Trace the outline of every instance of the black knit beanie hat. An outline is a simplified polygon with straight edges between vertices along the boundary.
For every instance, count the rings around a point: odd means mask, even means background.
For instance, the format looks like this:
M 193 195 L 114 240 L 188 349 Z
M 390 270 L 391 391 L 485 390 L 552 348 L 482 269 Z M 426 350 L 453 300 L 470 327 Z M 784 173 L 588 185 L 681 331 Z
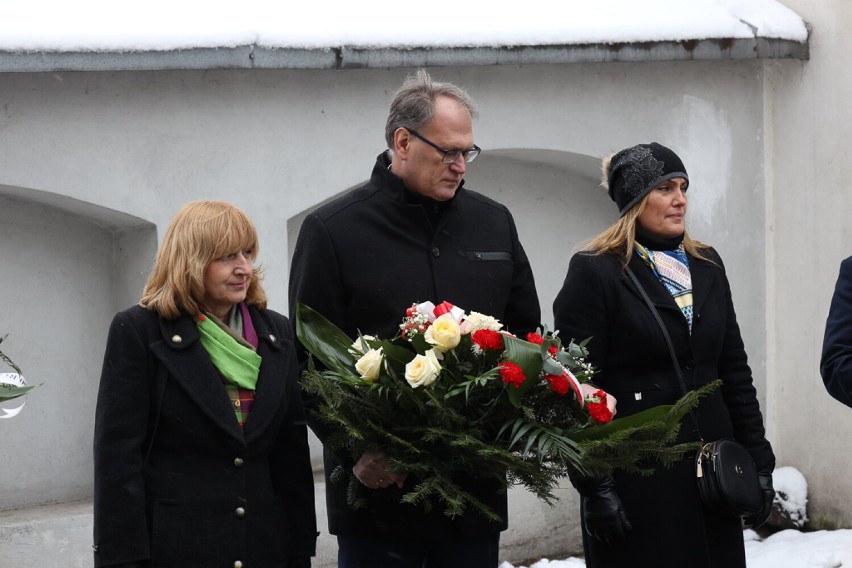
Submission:
M 671 150 L 655 142 L 648 144 L 640 144 L 620 151 L 612 157 L 606 172 L 608 191 L 609 195 L 619 208 L 619 216 L 621 217 L 644 197 L 649 192 L 663 182 L 676 177 L 681 177 L 688 180 L 686 170 L 680 158 Z

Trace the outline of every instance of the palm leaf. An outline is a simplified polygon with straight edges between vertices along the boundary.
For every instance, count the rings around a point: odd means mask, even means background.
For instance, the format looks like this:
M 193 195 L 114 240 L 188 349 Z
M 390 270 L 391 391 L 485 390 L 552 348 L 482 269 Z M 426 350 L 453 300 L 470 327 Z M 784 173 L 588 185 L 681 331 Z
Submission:
M 641 427 L 651 422 L 661 422 L 665 429 L 671 430 L 683 417 L 689 411 L 697 406 L 701 398 L 709 394 L 721 385 L 721 381 L 715 381 L 695 390 L 689 392 L 674 405 L 660 405 L 621 419 L 615 419 L 605 424 L 590 426 L 578 431 L 570 433 L 570 437 L 577 442 L 604 439 L 620 431 Z
M 336 326 L 318 312 L 300 302 L 296 308 L 296 333 L 297 337 L 304 347 L 326 367 L 340 371 L 350 370 L 356 361 L 349 351 L 352 340 Z
M 508 388 L 510 401 L 516 406 L 521 406 L 521 399 L 524 394 L 538 383 L 538 378 L 542 368 L 542 358 L 540 348 L 538 345 L 510 336 L 504 336 L 504 346 L 508 359 L 519 366 L 523 370 L 526 380 L 517 388 Z

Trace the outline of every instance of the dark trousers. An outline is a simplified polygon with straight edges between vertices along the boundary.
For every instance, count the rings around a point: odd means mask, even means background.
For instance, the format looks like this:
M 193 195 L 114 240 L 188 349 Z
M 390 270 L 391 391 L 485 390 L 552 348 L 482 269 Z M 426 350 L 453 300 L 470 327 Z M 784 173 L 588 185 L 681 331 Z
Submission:
M 496 568 L 498 564 L 499 533 L 494 533 L 486 536 L 380 540 L 338 536 L 338 568 Z

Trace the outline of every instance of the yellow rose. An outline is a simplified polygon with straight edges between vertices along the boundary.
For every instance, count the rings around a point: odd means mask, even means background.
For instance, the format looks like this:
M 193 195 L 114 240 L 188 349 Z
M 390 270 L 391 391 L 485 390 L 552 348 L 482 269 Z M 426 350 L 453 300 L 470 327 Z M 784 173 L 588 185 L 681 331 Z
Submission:
M 440 364 L 436 355 L 435 349 L 431 349 L 424 355 L 418 355 L 406 365 L 405 373 L 405 377 L 409 384 L 414 388 L 421 386 L 427 386 L 433 383 L 439 375 L 442 369 Z
M 437 318 L 427 330 L 424 335 L 425 340 L 435 348 L 442 352 L 448 351 L 454 348 L 459 344 L 461 335 L 458 323 L 452 315 L 448 313 Z
M 363 380 L 370 382 L 374 382 L 379 376 L 383 359 L 382 348 L 377 349 L 371 349 L 364 354 L 355 364 L 355 368 Z

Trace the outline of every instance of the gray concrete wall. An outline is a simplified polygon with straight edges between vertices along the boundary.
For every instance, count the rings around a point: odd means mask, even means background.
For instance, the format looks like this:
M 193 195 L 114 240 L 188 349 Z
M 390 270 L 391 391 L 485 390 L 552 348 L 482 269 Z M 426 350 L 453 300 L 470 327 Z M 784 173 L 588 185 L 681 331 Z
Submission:
M 389 97 L 409 70 L 254 70 L 0 74 L 0 182 L 15 205 L 0 204 L 0 216 L 14 210 L 15 226 L 40 219 L 45 201 L 49 222 L 17 239 L 34 243 L 31 255 L 20 256 L 8 229 L 0 229 L 0 260 L 20 272 L 34 292 L 24 303 L 7 294 L 13 284 L 1 282 L 2 332 L 11 333 L 7 346 L 32 381 L 47 383 L 32 395 L 23 415 L 1 424 L 0 478 L 17 480 L 17 494 L 0 503 L 0 509 L 87 498 L 91 483 L 91 419 L 106 327 L 113 312 L 137 299 L 157 240 L 177 207 L 192 199 L 221 198 L 242 206 L 257 223 L 272 308 L 286 312 L 288 257 L 302 212 L 365 179 L 384 144 L 382 131 Z M 466 86 L 480 105 L 481 117 L 474 127 L 476 142 L 487 151 L 469 170 L 468 185 L 511 206 L 539 285 L 545 322 L 574 248 L 615 219 L 615 209 L 598 186 L 598 158 L 625 146 L 655 140 L 674 147 L 684 159 L 691 177 L 689 225 L 693 236 L 716 245 L 725 259 L 760 398 L 773 392 L 768 408 L 771 437 L 781 443 L 781 462 L 805 469 L 820 463 L 825 480 L 839 477 L 848 458 L 810 440 L 808 415 L 789 411 L 804 399 L 787 395 L 805 375 L 820 409 L 830 406 L 814 379 L 813 353 L 772 347 L 769 357 L 767 335 L 779 320 L 814 342 L 827 299 L 807 316 L 794 315 L 796 299 L 807 278 L 778 271 L 778 242 L 792 244 L 795 223 L 777 224 L 776 216 L 802 209 L 800 199 L 774 200 L 776 179 L 796 179 L 795 190 L 812 186 L 816 177 L 803 179 L 795 165 L 815 155 L 792 151 L 804 132 L 818 130 L 807 120 L 794 118 L 812 99 L 809 73 L 813 62 L 678 62 L 469 67 L 432 69 L 434 76 Z M 554 544 L 528 528 L 526 504 L 509 522 L 521 542 L 514 559 L 552 552 Z M 808 233 L 833 235 L 841 214 L 836 202 L 819 206 L 822 218 L 809 221 Z M 574 502 L 552 512 L 573 529 L 563 531 L 567 551 L 579 546 Z M 848 415 L 830 407 L 836 429 L 852 434 Z M 838 512 L 828 500 L 813 495 L 819 511 Z M 827 276 L 820 279 L 822 297 L 830 286 Z M 51 349 L 32 342 L 46 335 Z M 833 493 L 850 500 L 852 488 Z M 86 242 L 101 254 L 86 256 Z M 41 330 L 58 313 L 61 322 Z M 58 465 L 63 475 L 43 474 Z M 767 363 L 785 373 L 767 373 Z M 823 124 L 833 124 L 826 109 Z M 56 303 L 36 301 L 46 295 Z
M 852 23 L 852 5 L 841 0 L 810 2 L 806 0 L 785 0 L 785 4 L 796 11 L 812 26 L 810 62 L 785 66 L 766 65 L 767 116 L 766 174 L 767 232 L 772 244 L 768 257 L 767 320 L 769 375 L 770 424 L 780 463 L 798 466 L 808 479 L 812 515 L 852 526 L 852 454 L 846 450 L 852 431 L 852 411 L 826 394 L 818 371 L 825 321 L 841 260 L 852 254 L 852 192 L 849 185 L 852 172 L 848 135 L 852 112 L 848 95 L 852 90 L 852 74 L 847 57 L 852 51 L 852 40 L 848 32 Z

